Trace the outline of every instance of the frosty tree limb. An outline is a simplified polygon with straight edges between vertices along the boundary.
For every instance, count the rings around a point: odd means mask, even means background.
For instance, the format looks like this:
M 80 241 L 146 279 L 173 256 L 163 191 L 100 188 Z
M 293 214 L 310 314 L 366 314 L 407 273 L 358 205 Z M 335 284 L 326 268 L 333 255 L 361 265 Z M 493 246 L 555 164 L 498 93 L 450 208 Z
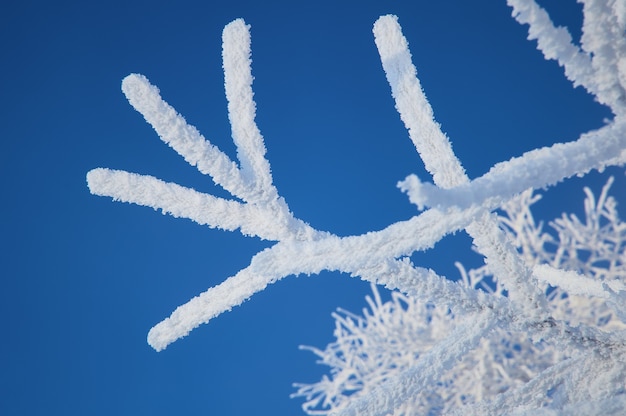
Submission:
M 196 128 L 188 124 L 184 118 L 173 108 L 161 98 L 158 88 L 152 85 L 145 76 L 138 74 L 131 74 L 122 81 L 122 90 L 130 103 L 145 119 L 154 129 L 162 140 L 183 157 L 187 163 L 196 167 L 201 173 L 211 176 L 215 182 L 234 195 L 241 196 L 245 194 L 246 183 L 236 164 L 226 155 L 201 135 Z
M 572 43 L 572 39 L 567 29 L 562 27 L 555 28 L 547 12 L 533 1 L 521 0 L 507 0 L 508 5 L 513 8 L 513 17 L 521 24 L 529 24 L 528 40 L 538 40 L 538 47 L 544 54 L 545 58 L 557 60 L 560 65 L 564 67 L 566 77 L 576 85 L 584 85 L 590 92 L 595 84 L 593 71 L 590 58 Z
M 197 167 L 200 172 L 211 176 L 214 181 L 232 194 L 246 202 L 245 209 L 237 202 L 208 196 L 204 199 L 205 207 L 211 206 L 221 213 L 223 220 L 213 216 L 208 221 L 206 216 L 200 223 L 227 229 L 240 227 L 242 212 L 255 221 L 241 230 L 246 234 L 277 240 L 297 239 L 302 240 L 319 238 L 320 234 L 302 221 L 295 219 L 273 185 L 262 137 L 254 121 L 255 105 L 252 99 L 250 59 L 250 38 L 248 28 L 240 18 L 224 29 L 224 67 L 226 80 L 225 84 L 234 138 L 241 164 L 241 169 L 226 155 L 208 141 L 166 102 L 161 97 L 158 90 L 143 75 L 131 74 L 123 80 L 122 89 L 132 106 L 144 116 L 147 122 L 151 124 L 162 140 L 183 156 L 188 163 Z M 162 195 L 172 195 L 173 186 L 147 178 L 141 183 L 150 183 L 150 187 L 127 186 L 130 173 L 123 177 L 121 170 L 114 174 L 104 175 L 102 170 L 95 174 L 88 175 L 88 185 L 94 193 L 129 202 L 134 202 L 173 213 L 172 206 L 179 203 L 171 199 L 159 200 Z M 196 220 L 198 215 L 191 215 L 192 207 L 187 207 L 184 214 L 173 214 Z M 225 206 L 238 207 L 231 213 L 220 208 Z M 139 184 L 140 178 L 132 175 L 135 185 Z M 106 184 L 107 181 L 119 181 L 118 185 Z M 182 193 L 181 188 L 177 188 L 178 195 Z
M 517 238 L 500 230 L 493 211 L 528 188 L 542 188 L 587 171 L 626 162 L 626 88 L 625 2 L 584 0 L 585 23 L 581 49 L 575 46 L 566 30 L 554 28 L 548 16 L 533 0 L 508 0 L 518 21 L 530 24 L 530 34 L 549 59 L 557 59 L 575 85 L 582 85 L 616 113 L 616 120 L 597 131 L 583 134 L 577 141 L 539 149 L 494 166 L 486 175 L 470 181 L 434 116 L 416 74 L 407 42 L 394 16 L 382 16 L 374 26 L 376 43 L 401 119 L 436 186 L 422 183 L 412 175 L 398 185 L 416 205 L 433 207 L 408 220 L 395 223 L 379 231 L 344 238 L 314 229 L 294 216 L 274 186 L 263 138 L 255 122 L 256 105 L 253 99 L 249 26 L 240 18 L 227 25 L 223 33 L 223 62 L 226 95 L 233 140 L 237 148 L 238 164 L 213 145 L 161 98 L 158 90 L 142 75 L 132 74 L 125 78 L 121 86 L 131 105 L 151 124 L 163 141 L 235 197 L 231 201 L 148 176 L 101 168 L 90 171 L 86 177 L 92 193 L 146 206 L 205 225 L 243 233 L 278 242 L 254 256 L 247 267 L 183 305 L 151 330 L 147 340 L 157 351 L 286 276 L 336 270 L 450 308 L 455 316 L 466 318 L 410 366 L 390 375 L 347 405 L 341 414 L 389 414 L 418 394 L 423 386 L 436 383 L 443 374 L 492 333 L 500 330 L 517 331 L 538 340 L 547 340 L 563 350 L 578 352 L 584 368 L 571 378 L 574 359 L 535 373 L 534 379 L 520 388 L 513 388 L 496 400 L 477 405 L 476 409 L 494 410 L 499 403 L 509 410 L 532 410 L 532 396 L 548 388 L 560 388 L 566 395 L 576 390 L 575 384 L 558 387 L 577 377 L 577 384 L 593 371 L 595 363 L 606 368 L 612 353 L 623 354 L 626 335 L 624 331 L 605 332 L 591 323 L 572 327 L 567 321 L 549 315 L 545 293 L 535 279 L 557 285 L 563 290 L 605 302 L 621 320 L 626 318 L 623 305 L 626 295 L 623 282 L 598 280 L 552 267 L 527 265 L 511 243 Z M 507 297 L 484 293 L 462 284 L 451 282 L 433 271 L 413 265 L 408 258 L 413 252 L 429 249 L 446 234 L 466 228 L 497 281 L 509 292 Z M 555 221 L 559 234 L 584 234 L 607 218 L 613 228 L 621 230 L 613 205 L 604 191 L 596 205 L 589 197 L 585 207 L 591 220 L 584 226 L 566 218 Z M 621 235 L 598 256 L 601 261 L 620 262 Z M 556 253 L 554 266 L 568 254 Z
M 448 188 L 462 184 L 469 181 L 461 164 L 453 152 L 452 147 L 449 140 L 435 121 L 433 111 L 423 91 L 417 75 L 416 69 L 412 62 L 407 40 L 403 35 L 396 16 L 388 15 L 380 17 L 375 23 L 373 31 L 380 58 L 396 104 L 396 108 L 409 133 L 410 138 L 424 163 L 426 168 L 432 175 L 436 184 L 444 188 Z
M 118 201 L 127 202 L 162 210 L 164 214 L 169 214 L 178 218 L 187 218 L 199 224 L 230 231 L 240 229 L 243 235 L 256 236 L 263 239 L 276 241 L 292 238 L 292 232 L 290 228 L 289 218 L 280 218 L 270 211 L 264 210 L 257 206 L 220 198 L 172 183 L 168 183 L 148 175 L 141 175 L 122 171 L 99 168 L 89 172 L 87 176 L 88 183 L 91 193 L 101 196 L 109 196 Z
M 529 40 L 537 40 L 539 48 L 547 59 L 555 59 L 565 70 L 565 74 L 576 86 L 582 85 L 601 103 L 607 105 L 618 117 L 626 112 L 626 49 L 624 7 L 619 1 L 615 1 L 611 7 L 607 1 L 588 0 L 582 1 L 584 5 L 584 15 L 582 49 L 574 45 L 567 29 L 555 27 L 546 11 L 533 0 L 507 0 L 508 4 L 513 8 L 513 16 L 520 23 L 529 25 Z
M 422 269 L 417 269 L 417 275 L 405 272 L 397 275 L 385 273 L 385 266 L 381 267 L 385 260 L 406 256 L 417 250 L 424 250 L 431 247 L 445 234 L 464 227 L 474 219 L 476 208 L 457 212 L 449 212 L 445 215 L 435 210 L 428 211 L 407 221 L 396 223 L 383 230 L 359 236 L 341 238 L 331 235 L 316 241 L 290 241 L 280 242 L 254 256 L 249 266 L 238 273 L 179 307 L 166 319 L 152 329 L 149 336 L 149 343 L 157 350 L 163 349 L 173 341 L 188 334 L 191 330 L 248 299 L 252 295 L 262 290 L 268 285 L 290 275 L 307 274 L 317 274 L 324 270 L 345 272 L 354 275 L 363 275 L 374 283 L 383 283 L 389 287 L 430 298 L 433 294 L 443 302 L 455 303 L 455 297 L 464 292 L 468 308 L 482 309 L 479 297 L 468 290 L 460 289 L 457 284 L 439 285 L 433 282 L 434 278 Z M 424 279 L 414 280 L 410 277 L 419 277 Z
M 626 10 L 623 1 L 618 0 L 610 2 L 594 0 L 583 0 L 583 32 L 581 40 L 581 46 L 592 58 L 591 62 L 593 69 L 596 73 L 597 85 L 597 94 L 599 102 L 605 102 L 618 115 L 622 116 L 626 110 L 626 37 L 624 36 L 626 28 Z
M 421 181 L 413 174 L 398 184 L 408 194 L 412 202 L 419 206 L 428 206 L 443 208 L 451 206 L 466 207 L 472 205 L 482 205 L 491 208 L 501 206 L 505 201 L 529 188 L 540 189 L 556 184 L 566 178 L 587 173 L 594 169 L 601 171 L 609 166 L 626 164 L 626 122 L 620 121 L 608 125 L 596 131 L 583 134 L 578 140 L 567 143 L 557 143 L 551 146 L 530 151 L 521 156 L 494 165 L 486 174 L 467 183 L 450 189 L 443 189 Z
M 231 125 L 233 140 L 237 146 L 238 158 L 241 164 L 241 172 L 245 179 L 250 181 L 259 195 L 260 201 L 267 200 L 272 201 L 278 198 L 278 193 L 272 183 L 269 164 L 265 156 L 266 151 L 262 136 L 255 122 L 256 105 L 253 100 L 251 64 L 250 55 L 251 55 L 249 26 L 241 19 L 237 19 L 226 26 L 223 32 L 223 65 L 225 77 L 225 91 L 228 104 L 229 120 Z
M 626 286 L 621 282 L 616 280 L 604 282 L 588 278 L 576 272 L 557 269 L 545 264 L 537 265 L 533 268 L 533 273 L 541 280 L 555 287 L 560 287 L 568 293 L 574 295 L 590 296 L 605 299 L 610 299 L 613 292 L 618 292 L 626 290 Z M 609 289 L 605 289 L 605 284 Z
M 374 26 L 375 40 L 388 81 L 391 87 L 396 106 L 414 144 L 428 171 L 432 174 L 436 185 L 444 189 L 466 185 L 469 180 L 448 139 L 434 119 L 433 111 L 420 85 L 415 67 L 412 62 L 408 45 L 395 16 L 388 15 L 378 19 Z M 498 225 L 496 219 L 484 212 L 476 217 L 476 222 L 466 228 L 478 249 L 485 257 L 495 276 L 509 291 L 511 299 L 522 309 L 535 310 L 531 313 L 546 313 L 545 297 L 535 284 L 531 272 L 525 265 Z

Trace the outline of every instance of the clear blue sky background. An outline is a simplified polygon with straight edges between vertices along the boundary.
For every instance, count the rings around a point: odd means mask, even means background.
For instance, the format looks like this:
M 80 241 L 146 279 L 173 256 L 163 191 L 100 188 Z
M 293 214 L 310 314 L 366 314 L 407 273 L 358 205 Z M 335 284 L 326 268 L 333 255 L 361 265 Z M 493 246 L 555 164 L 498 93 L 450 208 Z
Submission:
M 370 286 L 341 274 L 288 278 L 157 354 L 144 341 L 148 330 L 180 304 L 240 270 L 265 243 L 165 216 L 152 210 L 89 195 L 84 174 L 94 167 L 108 167 L 150 174 L 204 191 L 225 195 L 162 143 L 119 91 L 122 78 L 132 72 L 142 73 L 161 89 L 163 97 L 224 151 L 234 157 L 226 111 L 221 66 L 221 32 L 224 25 L 240 16 L 252 25 L 253 70 L 258 123 L 265 138 L 276 184 L 296 215 L 318 228 L 345 235 L 375 230 L 416 214 L 406 197 L 395 188 L 396 182 L 412 172 L 428 179 L 394 108 L 371 34 L 372 24 L 380 14 L 396 13 L 408 39 L 424 88 L 470 177 L 482 175 L 493 164 L 537 147 L 577 138 L 581 132 L 600 126 L 609 114 L 580 89 L 574 90 L 554 62 L 545 62 L 522 28 L 512 19 L 505 1 L 264 1 L 115 1 L 101 2 L 3 2 L 0 6 L 0 117 L 1 255 L 0 415 L 167 415 L 190 414 L 237 415 L 300 415 L 300 402 L 289 398 L 292 382 L 317 381 L 325 369 L 315 364 L 313 355 L 297 348 L 300 343 L 322 347 L 331 341 L 334 324 L 329 314 L 338 306 L 359 312 Z M 599 188 L 605 179 L 594 173 L 589 178 L 568 181 L 537 207 L 549 220 L 564 210 L 581 212 L 584 183 Z M 445 239 L 434 251 L 416 257 L 423 264 L 456 278 L 453 260 L 472 261 L 468 240 L 461 235 Z M 581 25 L 580 4 L 553 0 L 545 2 L 559 24 Z M 624 173 L 618 169 L 614 193 L 623 200 Z

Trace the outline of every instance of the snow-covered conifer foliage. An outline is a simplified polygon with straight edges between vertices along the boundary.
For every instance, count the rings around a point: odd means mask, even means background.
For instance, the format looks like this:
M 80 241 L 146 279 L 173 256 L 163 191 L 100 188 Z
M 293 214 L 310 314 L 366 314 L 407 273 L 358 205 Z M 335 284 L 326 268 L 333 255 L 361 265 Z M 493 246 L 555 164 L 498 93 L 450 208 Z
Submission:
M 311 348 L 331 369 L 331 375 L 314 384 L 299 384 L 296 395 L 305 397 L 304 410 L 312 414 L 362 415 L 413 414 L 505 414 L 533 412 L 576 414 L 613 413 L 626 409 L 626 292 L 624 286 L 626 227 L 618 218 L 614 200 L 608 196 L 609 182 L 597 200 L 587 189 L 585 220 L 567 215 L 550 223 L 555 233 L 548 233 L 534 221 L 530 207 L 538 196 L 531 191 L 553 185 L 567 177 L 626 163 L 626 4 L 623 0 L 584 0 L 584 27 L 580 46 L 575 45 L 565 29 L 555 28 L 546 12 L 531 0 L 508 0 L 517 21 L 529 25 L 529 39 L 536 40 L 547 59 L 555 59 L 565 70 L 566 76 L 612 110 L 614 117 L 602 128 L 582 134 L 577 140 L 535 150 L 496 165 L 480 178 L 469 179 L 436 120 L 417 77 L 408 46 L 395 16 L 383 16 L 374 24 L 374 37 L 397 109 L 415 147 L 433 179 L 433 184 L 411 175 L 397 185 L 421 211 L 418 215 L 366 234 L 340 237 L 327 230 L 317 230 L 295 216 L 274 185 L 261 134 L 256 125 L 252 86 L 249 27 L 239 18 L 225 27 L 223 34 L 223 62 L 228 110 L 238 161 L 234 161 L 212 144 L 160 97 L 159 90 L 140 74 L 126 76 L 121 87 L 133 107 L 150 123 L 163 141 L 232 195 L 232 199 L 221 198 L 145 175 L 100 168 L 88 172 L 87 179 L 91 193 L 146 206 L 202 224 L 276 242 L 253 257 L 247 267 L 183 305 L 149 331 L 148 343 L 158 351 L 277 281 L 291 275 L 339 271 L 397 291 L 389 302 L 382 302 L 376 290 L 363 317 L 342 312 L 336 314 L 336 341 L 323 350 Z M 446 235 L 464 229 L 485 261 L 484 267 L 467 271 L 459 266 L 463 278 L 456 283 L 408 260 L 412 253 L 430 248 Z M 493 283 L 484 285 L 486 275 Z

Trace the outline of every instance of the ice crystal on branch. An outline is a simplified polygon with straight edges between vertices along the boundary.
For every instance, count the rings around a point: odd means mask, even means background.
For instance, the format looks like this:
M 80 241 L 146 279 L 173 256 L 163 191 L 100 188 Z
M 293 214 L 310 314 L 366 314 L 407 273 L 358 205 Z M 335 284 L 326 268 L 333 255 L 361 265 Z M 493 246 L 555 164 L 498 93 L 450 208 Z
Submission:
M 538 149 L 495 165 L 483 176 L 470 180 L 441 129 L 420 84 L 406 40 L 395 16 L 381 16 L 374 25 L 375 42 L 402 122 L 433 181 L 432 185 L 410 174 L 398 187 L 424 212 L 367 234 L 343 237 L 310 226 L 293 214 L 274 185 L 264 143 L 255 121 L 256 105 L 253 99 L 249 27 L 239 18 L 225 27 L 223 34 L 223 64 L 229 117 L 238 160 L 234 161 L 211 143 L 161 98 L 159 90 L 140 74 L 128 75 L 121 87 L 132 106 L 140 112 L 164 142 L 233 196 L 227 200 L 149 176 L 99 167 L 86 175 L 91 193 L 146 206 L 202 224 L 276 242 L 253 257 L 247 267 L 183 305 L 149 331 L 148 342 L 158 351 L 277 281 L 291 275 L 338 271 L 400 291 L 384 304 L 375 291 L 364 317 L 341 312 L 337 316 L 337 341 L 324 350 L 312 349 L 332 368 L 331 376 L 314 385 L 300 385 L 299 395 L 306 397 L 305 410 L 316 414 L 373 415 L 454 412 L 474 414 L 550 411 L 569 413 L 582 409 L 622 409 L 626 407 L 626 355 L 623 224 L 618 220 L 614 202 L 604 189 L 597 202 L 588 191 L 585 222 L 569 216 L 550 223 L 557 235 L 546 234 L 534 221 L 529 208 L 534 200 L 530 189 L 546 188 L 566 178 L 626 163 L 626 21 L 624 0 L 585 0 L 582 45 L 574 45 L 566 29 L 554 27 L 547 13 L 531 0 L 508 0 L 517 21 L 529 25 L 529 39 L 536 39 L 546 58 L 556 59 L 574 85 L 581 85 L 616 116 L 602 128 L 582 134 L 577 140 Z M 464 229 L 486 262 L 482 270 L 463 271 L 464 280 L 456 283 L 408 260 L 412 253 L 428 249 L 446 235 Z M 478 287 L 489 274 L 496 286 L 487 291 Z M 503 217 L 493 213 L 501 207 L 508 214 Z

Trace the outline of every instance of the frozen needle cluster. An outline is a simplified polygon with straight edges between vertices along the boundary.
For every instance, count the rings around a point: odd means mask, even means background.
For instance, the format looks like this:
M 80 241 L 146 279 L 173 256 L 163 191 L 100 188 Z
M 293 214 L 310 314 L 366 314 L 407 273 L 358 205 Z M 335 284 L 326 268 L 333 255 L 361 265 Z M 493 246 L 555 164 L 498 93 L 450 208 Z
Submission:
M 223 62 L 229 117 L 237 150 L 237 163 L 213 145 L 160 97 L 158 89 L 140 74 L 126 76 L 121 87 L 133 107 L 139 111 L 168 145 L 232 195 L 234 199 L 224 199 L 146 175 L 100 168 L 88 172 L 87 181 L 92 193 L 153 208 L 206 225 L 276 242 L 251 258 L 249 266 L 181 306 L 149 331 L 148 342 L 158 351 L 280 279 L 292 275 L 340 271 L 398 291 L 384 304 L 375 291 L 365 316 L 337 313 L 336 342 L 321 350 L 313 349 L 331 369 L 331 375 L 312 385 L 299 385 L 297 395 L 305 397 L 304 409 L 312 414 L 354 415 L 421 414 L 498 414 L 529 413 L 562 414 L 617 413 L 626 409 L 626 303 L 624 253 L 626 231 L 605 188 L 597 202 L 588 191 L 585 222 L 566 216 L 552 223 L 556 237 L 543 232 L 528 210 L 535 198 L 530 190 L 545 188 L 569 177 L 626 163 L 626 3 L 622 0 L 584 0 L 584 34 L 578 47 L 565 29 L 554 27 L 547 13 L 532 0 L 507 0 L 518 22 L 529 25 L 529 39 L 535 39 L 547 59 L 556 59 L 575 86 L 580 85 L 614 113 L 614 118 L 600 129 L 583 134 L 577 140 L 535 150 L 496 165 L 483 176 L 470 181 L 436 120 L 418 79 L 406 41 L 395 16 L 382 16 L 374 25 L 375 40 L 399 114 L 434 183 L 422 182 L 413 174 L 398 185 L 423 212 L 378 231 L 343 238 L 314 228 L 295 217 L 273 184 L 263 139 L 256 125 L 252 86 L 249 27 L 239 18 L 225 27 L 223 34 Z M 464 229 L 486 261 L 482 269 L 463 271 L 464 280 L 455 283 L 431 270 L 412 264 L 408 257 L 416 251 L 429 249 L 445 235 Z M 486 275 L 491 275 L 496 287 L 479 288 Z M 502 207 L 504 215 L 493 214 Z

